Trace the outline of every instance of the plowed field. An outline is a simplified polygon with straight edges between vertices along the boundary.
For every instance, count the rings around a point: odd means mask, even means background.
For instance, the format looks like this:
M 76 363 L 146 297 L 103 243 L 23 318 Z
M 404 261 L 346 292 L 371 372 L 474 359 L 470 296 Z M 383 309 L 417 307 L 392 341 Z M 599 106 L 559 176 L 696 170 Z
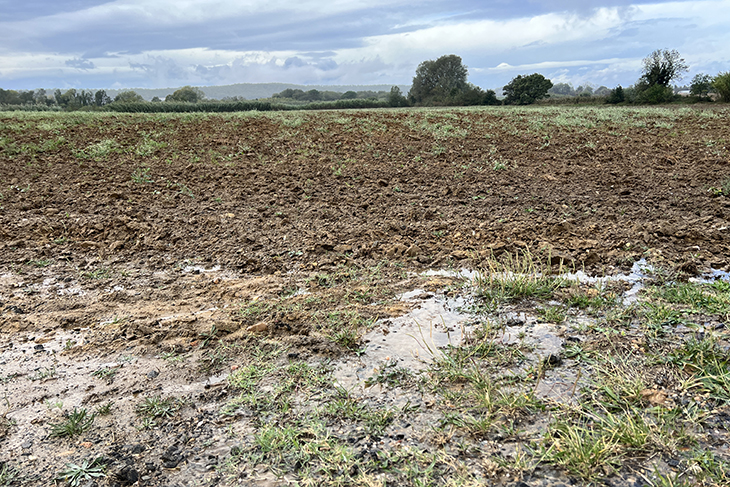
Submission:
M 299 476 L 308 459 L 282 470 L 264 453 L 254 465 L 223 468 L 223 464 L 247 449 L 273 412 L 246 404 L 246 414 L 220 416 L 220 410 L 243 386 L 210 379 L 257 362 L 267 350 L 285 361 L 303 360 L 308 366 L 355 356 L 367 331 L 415 306 L 395 298 L 416 288 L 452 296 L 459 277 L 424 275 L 424 270 L 473 269 L 516 255 L 598 276 L 626 273 L 639 258 L 684 278 L 730 267 L 730 111 L 726 108 L 501 108 L 180 115 L 0 113 L 0 344 L 4 354 L 0 369 L 5 404 L 0 407 L 0 460 L 22 485 L 46 485 L 70 463 L 103 456 L 106 476 L 91 480 L 106 485 L 215 485 L 219 481 L 271 485 L 304 479 L 366 485 L 404 485 L 415 481 L 403 472 L 382 477 L 362 471 L 326 472 Z M 98 416 L 90 433 L 55 438 L 51 427 L 77 408 L 95 409 L 113 400 L 111 420 Z M 469 460 L 474 478 L 505 484 L 529 477 L 508 468 Z M 140 401 L 170 396 L 188 400 L 150 414 Z M 362 458 L 377 458 L 363 432 L 352 444 Z M 387 433 L 367 426 L 367 437 L 380 441 Z M 559 468 L 551 476 L 579 475 Z M 437 407 L 423 398 L 425 410 Z

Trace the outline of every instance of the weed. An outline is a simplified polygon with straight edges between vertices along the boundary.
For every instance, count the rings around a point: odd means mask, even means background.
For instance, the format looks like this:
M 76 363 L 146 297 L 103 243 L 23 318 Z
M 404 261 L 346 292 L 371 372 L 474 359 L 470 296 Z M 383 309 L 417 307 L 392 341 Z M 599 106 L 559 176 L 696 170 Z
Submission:
M 81 159 L 104 160 L 111 154 L 115 152 L 119 152 L 118 144 L 113 139 L 104 139 L 97 143 L 88 146 L 82 150 L 74 149 L 72 152 L 76 158 Z
M 50 368 L 44 368 L 40 369 L 34 374 L 29 376 L 30 381 L 36 381 L 49 379 L 54 377 L 58 374 L 54 365 Z
M 136 183 L 142 183 L 144 184 L 149 183 L 153 183 L 154 181 L 151 176 L 150 173 L 151 168 L 149 167 L 140 166 L 134 170 L 131 176 L 132 181 Z
M 149 136 L 145 136 L 143 140 L 135 149 L 135 154 L 142 157 L 147 157 L 153 154 L 162 148 L 167 147 L 168 144 L 164 142 L 158 142 L 149 138 Z
M 546 462 L 562 466 L 571 473 L 583 479 L 591 482 L 616 471 L 621 464 L 621 457 L 619 453 L 618 441 L 609 434 L 596 427 L 565 422 L 555 422 L 546 434 L 540 446 L 538 453 L 541 459 Z
M 57 480 L 67 482 L 70 486 L 75 487 L 79 486 L 83 481 L 92 481 L 97 478 L 102 478 L 107 476 L 104 472 L 106 466 L 102 458 L 97 458 L 90 461 L 84 459 L 80 465 L 70 463 L 66 465 L 66 469 L 58 474 Z
M 357 329 L 349 328 L 343 328 L 331 334 L 330 339 L 335 343 L 346 349 L 354 351 L 359 349 L 362 336 Z
M 111 414 L 111 409 L 114 404 L 114 402 L 110 400 L 106 403 L 98 407 L 95 414 L 99 416 L 106 416 Z
M 60 423 L 56 423 L 48 424 L 51 428 L 50 436 L 55 437 L 72 437 L 83 433 L 91 427 L 95 418 L 96 414 L 89 414 L 85 408 L 78 410 L 75 407 L 73 412 L 68 414 L 66 420 Z
M 111 272 L 108 268 L 101 268 L 95 269 L 91 271 L 83 272 L 80 276 L 86 279 L 90 279 L 97 280 L 109 278 L 111 277 Z
M 398 387 L 413 381 L 414 379 L 413 372 L 405 367 L 401 367 L 397 365 L 397 360 L 382 362 L 381 365 L 374 370 L 375 374 L 367 378 L 364 384 L 367 387 L 371 387 L 375 385 L 385 385 L 389 387 Z
M 586 288 L 572 288 L 568 289 L 564 301 L 566 305 L 583 310 L 587 310 L 591 314 L 595 314 L 602 310 L 615 305 L 618 303 L 618 295 L 615 293 L 601 286 Z
M 60 410 L 64 409 L 63 408 L 63 402 L 59 400 L 60 401 L 56 401 L 46 400 L 45 403 L 46 407 L 50 410 L 54 408 L 58 408 Z
M 524 251 L 513 256 L 509 255 L 502 262 L 492 258 L 487 260 L 486 265 L 479 271 L 475 280 L 477 296 L 494 308 L 501 302 L 506 301 L 528 298 L 550 299 L 555 291 L 567 284 L 565 278 L 550 276 L 550 264 L 537 264 L 530 252 Z
M 499 158 L 494 160 L 493 161 L 492 167 L 494 171 L 499 171 L 507 169 L 507 162 L 502 159 L 503 158 Z
M 6 487 L 12 485 L 15 481 L 18 476 L 18 472 L 12 467 L 5 463 L 0 463 L 0 487 Z
M 185 361 L 185 356 L 181 355 L 176 352 L 172 351 L 174 352 L 163 352 L 160 356 L 160 358 L 168 362 L 173 363 L 181 362 Z
M 692 338 L 670 353 L 668 357 L 668 362 L 676 365 L 686 372 L 691 373 L 690 377 L 685 380 L 684 387 L 689 390 L 698 390 L 712 398 L 722 402 L 730 402 L 730 353 L 720 347 L 716 340 L 710 337 L 701 339 Z
M 559 324 L 565 321 L 567 315 L 563 307 L 559 306 L 548 306 L 540 309 L 538 311 L 542 316 L 544 320 L 548 322 L 553 323 Z
M 136 411 L 137 415 L 152 420 L 159 418 L 165 419 L 173 417 L 177 412 L 180 406 L 179 401 L 173 398 L 162 399 L 161 396 L 157 396 L 149 398 L 145 398 L 141 403 L 136 406 Z

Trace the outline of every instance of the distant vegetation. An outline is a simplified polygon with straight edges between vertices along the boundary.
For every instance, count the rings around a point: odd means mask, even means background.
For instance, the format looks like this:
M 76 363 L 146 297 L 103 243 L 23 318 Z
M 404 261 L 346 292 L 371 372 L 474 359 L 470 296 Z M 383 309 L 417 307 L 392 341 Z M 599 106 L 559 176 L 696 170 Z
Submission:
M 297 85 L 265 84 L 257 90 L 268 94 L 252 101 L 238 96 L 225 96 L 220 99 L 207 98 L 202 88 L 186 86 L 176 90 L 139 90 L 147 92 L 161 92 L 146 102 L 142 95 L 132 90 L 117 92 L 113 98 L 103 90 L 94 91 L 70 89 L 64 92 L 57 89 L 51 94 L 44 89 L 21 91 L 0 89 L 0 110 L 68 111 L 83 110 L 99 110 L 123 112 L 228 112 L 254 110 L 263 111 L 301 109 L 378 108 L 416 106 L 457 106 L 509 104 L 524 105 L 536 103 L 547 104 L 654 104 L 674 102 L 693 103 L 720 100 L 730 103 L 730 72 L 722 72 L 714 76 L 703 73 L 694 76 L 689 86 L 670 85 L 689 71 L 689 66 L 676 50 L 655 50 L 643 60 L 641 76 L 635 84 L 624 88 L 620 85 L 610 89 L 605 86 L 595 88 L 588 83 L 575 88 L 569 83 L 554 83 L 540 74 L 518 75 L 502 88 L 503 98 L 498 100 L 495 90 L 485 90 L 468 82 L 468 71 L 460 57 L 453 54 L 422 62 L 418 67 L 407 95 L 397 86 L 392 86 L 390 91 L 354 90 L 343 91 L 291 88 Z M 206 88 L 212 92 L 226 93 L 235 91 L 234 87 L 249 86 L 243 84 Z M 290 86 L 277 93 L 272 93 L 271 88 Z

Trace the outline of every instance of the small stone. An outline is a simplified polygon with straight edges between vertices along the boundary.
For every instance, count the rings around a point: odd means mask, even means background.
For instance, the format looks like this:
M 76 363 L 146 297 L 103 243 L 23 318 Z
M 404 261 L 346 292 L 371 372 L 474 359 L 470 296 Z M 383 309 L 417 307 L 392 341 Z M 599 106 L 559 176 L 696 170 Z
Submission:
M 469 253 L 465 251 L 460 251 L 459 250 L 452 252 L 452 254 L 451 254 L 454 259 L 461 260 L 468 258 L 469 254 Z
M 246 329 L 247 332 L 256 333 L 264 332 L 268 330 L 268 323 L 264 322 L 260 322 L 250 326 Z
M 409 248 L 402 244 L 395 244 L 387 250 L 386 251 L 386 257 L 391 258 L 403 255 L 408 249 Z
M 155 378 L 159 375 L 159 371 L 155 370 L 153 370 L 147 373 L 147 377 L 150 379 L 154 379 Z
M 545 359 L 545 363 L 550 366 L 557 366 L 561 364 L 562 360 L 560 356 L 555 354 L 549 354 Z
M 412 258 L 417 256 L 421 253 L 421 249 L 416 245 L 412 245 L 405 251 L 405 255 Z
M 118 240 L 116 241 L 115 241 L 110 245 L 109 250 L 113 252 L 124 247 L 124 241 Z
M 640 392 L 643 399 L 649 402 L 652 406 L 661 405 L 665 405 L 667 397 L 665 393 L 656 389 L 645 389 Z

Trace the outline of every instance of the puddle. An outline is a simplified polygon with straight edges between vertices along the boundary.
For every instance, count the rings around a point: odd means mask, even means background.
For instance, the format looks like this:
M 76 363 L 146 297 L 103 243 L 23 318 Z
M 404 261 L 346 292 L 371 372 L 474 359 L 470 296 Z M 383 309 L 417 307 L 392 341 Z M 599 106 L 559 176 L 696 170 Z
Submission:
M 622 302 L 624 306 L 630 305 L 637 301 L 639 293 L 644 287 L 644 280 L 650 277 L 650 273 L 655 269 L 643 258 L 633 263 L 630 274 L 622 274 L 611 276 L 598 277 L 590 276 L 581 270 L 571 273 L 560 274 L 560 277 L 586 284 L 593 284 L 598 285 L 605 284 L 609 282 L 628 282 L 632 287 L 624 293 Z
M 428 270 L 420 274 L 420 275 L 429 277 L 434 276 L 460 278 L 471 280 L 475 279 L 479 275 L 479 271 L 475 270 L 471 270 L 466 268 L 463 268 L 457 271 L 455 270 Z
M 341 363 L 335 375 L 341 386 L 350 389 L 360 384 L 375 373 L 384 363 L 414 371 L 425 370 L 439 353 L 441 349 L 450 345 L 457 346 L 461 344 L 464 334 L 469 332 L 472 325 L 469 321 L 470 316 L 458 311 L 465 303 L 464 298 L 449 298 L 417 289 L 401 295 L 400 299 L 405 302 L 417 304 L 415 309 L 403 316 L 377 322 L 373 330 L 362 338 L 367 345 L 362 354 L 357 358 Z
M 209 269 L 207 269 L 201 266 L 192 265 L 188 265 L 182 269 L 182 273 L 192 273 L 196 274 L 217 272 L 221 270 L 221 266 L 217 265 Z
M 504 345 L 517 344 L 534 347 L 533 354 L 541 358 L 560 355 L 564 342 L 557 334 L 559 329 L 556 325 L 544 323 L 531 324 L 529 323 L 521 326 L 507 326 L 497 334 L 494 340 L 495 343 Z
M 368 344 L 365 351 L 366 355 L 376 361 L 383 361 L 387 359 L 399 361 L 399 365 L 414 369 L 424 369 L 440 349 L 450 345 L 459 345 L 468 326 L 465 322 L 470 317 L 458 311 L 465 303 L 464 298 L 445 298 L 418 289 L 402 295 L 401 300 L 406 302 L 417 303 L 417 308 L 403 316 L 378 323 L 372 331 L 365 335 L 364 339 Z
M 378 374 L 379 369 L 385 366 L 396 368 L 401 367 L 412 372 L 426 370 L 445 347 L 461 345 L 464 336 L 472 332 L 474 324 L 473 316 L 460 311 L 468 301 L 463 297 L 452 298 L 418 289 L 414 289 L 400 296 L 401 301 L 415 304 L 412 311 L 400 317 L 377 322 L 374 328 L 363 337 L 366 347 L 359 356 L 340 363 L 334 375 L 341 386 L 350 389 L 363 385 L 366 380 Z M 504 345 L 520 345 L 528 349 L 523 367 L 533 367 L 543 361 L 562 357 L 565 343 L 562 337 L 570 325 L 558 325 L 542 322 L 536 316 L 525 313 L 503 312 L 490 318 L 503 321 L 506 325 L 494 336 L 494 343 Z M 548 369 L 535 391 L 538 396 L 564 402 L 572 402 L 580 373 L 569 367 L 557 365 Z M 623 281 L 631 284 L 631 288 L 624 294 L 623 305 L 629 305 L 636 301 L 652 268 L 642 259 L 634 263 L 630 273 L 616 276 L 592 277 L 581 271 L 563 274 L 559 277 L 585 283 L 598 285 L 614 281 Z M 430 270 L 421 275 L 461 278 L 475 280 L 479 271 L 457 270 Z M 576 324 L 580 324 L 581 319 L 577 318 Z

